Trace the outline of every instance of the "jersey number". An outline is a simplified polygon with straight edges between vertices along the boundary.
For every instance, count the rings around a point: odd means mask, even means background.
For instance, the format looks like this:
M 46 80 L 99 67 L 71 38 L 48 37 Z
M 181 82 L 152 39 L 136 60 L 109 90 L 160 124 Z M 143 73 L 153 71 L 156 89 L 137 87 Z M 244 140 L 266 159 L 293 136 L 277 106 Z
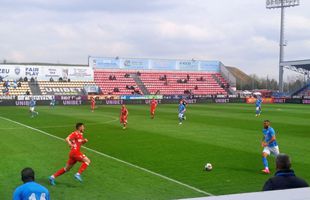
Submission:
M 37 200 L 36 197 L 35 193 L 32 193 L 31 196 L 30 195 L 28 199 L 31 200 Z M 42 193 L 39 200 L 46 200 L 46 194 L 44 193 Z

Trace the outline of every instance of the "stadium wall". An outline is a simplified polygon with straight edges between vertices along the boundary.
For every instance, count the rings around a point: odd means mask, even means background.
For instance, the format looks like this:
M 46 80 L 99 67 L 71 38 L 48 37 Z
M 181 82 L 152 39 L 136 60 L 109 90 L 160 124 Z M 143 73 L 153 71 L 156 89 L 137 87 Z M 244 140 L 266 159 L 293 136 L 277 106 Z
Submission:
M 178 104 L 181 99 L 185 99 L 190 104 L 198 104 L 219 103 L 223 104 L 230 103 L 249 103 L 253 104 L 252 99 L 248 98 L 240 98 L 234 95 L 216 95 L 194 96 L 170 95 L 159 95 L 155 96 L 151 95 L 145 96 L 123 95 L 124 96 L 108 95 L 97 95 L 93 97 L 95 97 L 97 105 L 119 105 L 124 103 L 127 104 L 149 104 L 151 99 L 154 97 L 158 100 L 160 104 Z M 0 96 L 0 106 L 28 106 L 29 104 L 30 97 L 34 98 L 37 102 L 37 105 L 49 105 L 51 100 L 51 99 L 55 98 L 56 102 L 56 105 L 88 105 L 92 96 L 80 95 L 73 96 L 49 95 L 38 95 L 34 96 Z M 279 104 L 280 103 L 307 104 L 310 104 L 310 97 L 306 97 L 300 98 L 294 97 L 296 98 L 269 98 L 269 103 Z
M 195 59 L 189 60 L 183 60 L 161 59 L 154 59 L 132 58 L 123 58 L 115 57 L 117 58 L 107 57 L 89 57 L 89 67 L 95 69 L 108 69 L 133 70 L 137 71 L 141 70 L 145 70 L 168 71 L 191 71 L 220 72 L 220 66 L 223 64 L 219 61 L 213 61 L 193 60 Z
M 50 65 L 39 65 L 17 64 L 0 64 L 0 75 L 3 79 L 12 80 L 17 80 L 22 77 L 22 78 L 27 77 L 28 79 L 35 78 L 39 81 L 48 81 L 51 77 L 55 80 L 62 78 L 65 80 L 69 79 L 73 81 L 94 81 L 94 73 L 93 69 L 86 66 L 76 66 L 56 65 L 58 66 Z

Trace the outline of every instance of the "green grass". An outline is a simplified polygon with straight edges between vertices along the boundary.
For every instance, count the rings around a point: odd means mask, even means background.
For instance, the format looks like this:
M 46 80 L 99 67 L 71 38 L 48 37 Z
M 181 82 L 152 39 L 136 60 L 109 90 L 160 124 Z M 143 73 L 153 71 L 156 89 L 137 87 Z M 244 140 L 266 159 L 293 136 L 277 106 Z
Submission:
M 293 167 L 298 175 L 310 182 L 310 176 L 308 172 L 310 167 L 309 145 L 310 131 L 310 107 L 306 105 L 263 105 L 263 115 L 259 118 L 254 117 L 254 106 L 243 104 L 204 104 L 188 106 L 187 119 L 182 126 L 178 126 L 177 115 L 177 105 L 159 105 L 155 120 L 150 120 L 149 115 L 149 108 L 145 105 L 129 105 L 129 124 L 127 130 L 122 130 L 118 121 L 120 106 L 101 106 L 92 114 L 88 106 L 70 107 L 63 107 L 59 106 L 54 109 L 47 107 L 38 107 L 39 117 L 32 119 L 29 115 L 27 107 L 0 107 L 0 116 L 25 124 L 59 137 L 64 138 L 74 129 L 74 124 L 81 121 L 86 124 L 85 136 L 89 141 L 87 147 L 168 177 L 215 195 L 260 191 L 265 181 L 271 176 L 261 174 L 262 165 L 260 141 L 262 137 L 262 119 L 270 119 L 277 133 L 277 138 L 281 152 L 287 153 L 292 157 Z M 80 165 L 75 166 L 69 173 L 65 174 L 57 179 L 57 186 L 53 187 L 48 184 L 47 177 L 63 166 L 67 160 L 69 149 L 65 142 L 12 122 L 0 118 L 0 153 L 1 157 L 0 174 L 0 199 L 10 199 L 16 186 L 20 185 L 20 170 L 28 165 L 35 169 L 37 182 L 43 184 L 50 190 L 52 199 L 66 199 L 70 200 L 81 199 L 171 199 L 205 196 L 194 190 L 90 151 L 85 149 L 82 150 L 92 161 L 91 166 L 83 173 L 84 183 L 75 182 L 73 175 Z M 210 172 L 203 171 L 203 165 L 208 162 L 212 163 L 214 169 Z M 271 169 L 274 173 L 274 158 L 270 157 Z

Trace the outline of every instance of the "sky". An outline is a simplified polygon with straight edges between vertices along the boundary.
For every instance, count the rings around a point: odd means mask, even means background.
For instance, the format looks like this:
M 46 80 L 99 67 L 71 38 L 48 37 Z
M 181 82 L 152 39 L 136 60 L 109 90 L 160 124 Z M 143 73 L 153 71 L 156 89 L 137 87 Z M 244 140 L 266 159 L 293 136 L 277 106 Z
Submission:
M 249 74 L 254 74 L 278 78 L 279 33 L 280 19 L 280 9 L 267 10 L 265 6 L 266 0 L 87 0 L 0 0 L 0 60 L 7 60 L 7 62 L 47 62 L 58 63 L 87 64 L 89 56 L 97 56 L 186 59 L 219 60 L 228 66 L 235 66 Z M 285 60 L 310 59 L 310 0 L 301 0 L 301 6 L 286 9 L 285 38 L 287 45 L 285 49 Z

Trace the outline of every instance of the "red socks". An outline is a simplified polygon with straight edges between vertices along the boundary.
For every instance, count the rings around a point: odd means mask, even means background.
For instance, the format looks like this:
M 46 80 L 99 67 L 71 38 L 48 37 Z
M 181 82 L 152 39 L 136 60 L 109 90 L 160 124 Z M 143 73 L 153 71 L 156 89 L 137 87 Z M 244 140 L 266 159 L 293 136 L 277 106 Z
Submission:
M 85 162 L 83 162 L 80 167 L 78 171 L 79 174 L 82 174 L 85 169 L 86 171 L 86 169 L 88 166 L 89 165 Z M 53 173 L 54 178 L 55 178 L 65 173 L 67 171 L 63 168 L 59 170 L 54 174 Z
M 58 171 L 53 175 L 55 178 L 65 173 L 66 172 L 64 168 L 63 168 Z
M 82 174 L 85 169 L 86 171 L 86 169 L 88 166 L 88 164 L 84 162 L 83 162 L 80 167 L 78 171 L 79 174 Z

